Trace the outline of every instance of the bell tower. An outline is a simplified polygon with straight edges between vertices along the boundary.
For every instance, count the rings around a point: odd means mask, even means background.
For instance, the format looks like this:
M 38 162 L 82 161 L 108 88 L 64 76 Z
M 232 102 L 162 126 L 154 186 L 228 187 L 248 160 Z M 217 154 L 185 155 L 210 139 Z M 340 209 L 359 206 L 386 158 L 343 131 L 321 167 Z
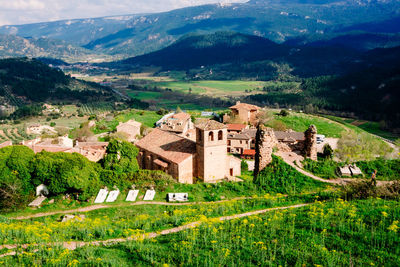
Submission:
M 197 171 L 196 176 L 200 178 L 205 182 L 209 182 L 211 181 L 225 178 L 227 175 L 227 126 L 214 120 L 204 120 L 195 125 L 196 129 L 196 135 Z

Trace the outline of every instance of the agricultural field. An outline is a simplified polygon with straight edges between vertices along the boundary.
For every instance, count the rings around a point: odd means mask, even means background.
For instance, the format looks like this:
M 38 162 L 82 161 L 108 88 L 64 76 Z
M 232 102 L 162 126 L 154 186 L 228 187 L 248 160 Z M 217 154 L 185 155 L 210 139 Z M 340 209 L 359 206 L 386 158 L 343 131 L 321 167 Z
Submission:
M 30 140 L 35 138 L 35 136 L 34 135 L 30 135 L 26 133 L 26 127 L 23 126 L 25 125 L 17 125 L 15 126 L 4 126 L 0 127 L 0 143 L 7 141 L 11 141 L 15 144 L 17 144 L 23 141 L 24 140 Z
M 92 103 L 88 104 L 84 104 L 80 105 L 77 111 L 79 114 L 88 115 L 94 115 L 103 114 L 109 112 L 113 110 L 113 105 L 110 103 Z
M 263 82 L 265 81 L 221 81 L 205 80 L 203 81 L 191 81 L 187 82 L 183 81 L 159 82 L 155 82 L 152 86 L 157 86 L 163 88 L 167 88 L 187 93 L 191 92 L 192 93 L 202 94 L 215 96 L 219 97 L 224 96 L 242 96 L 245 94 L 251 93 L 251 91 L 259 91 L 266 87 L 271 86 L 290 85 L 294 88 L 297 87 L 297 83 L 287 83 L 271 81 Z

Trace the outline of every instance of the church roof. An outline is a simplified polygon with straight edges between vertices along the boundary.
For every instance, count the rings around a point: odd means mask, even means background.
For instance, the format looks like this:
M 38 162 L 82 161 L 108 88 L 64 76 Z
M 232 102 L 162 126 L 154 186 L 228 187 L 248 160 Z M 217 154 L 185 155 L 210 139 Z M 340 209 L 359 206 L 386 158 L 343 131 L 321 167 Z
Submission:
M 159 156 L 164 159 L 178 164 L 186 159 L 196 153 L 196 143 L 193 141 L 169 132 L 158 129 L 155 129 L 135 144 L 140 148 L 148 151 Z

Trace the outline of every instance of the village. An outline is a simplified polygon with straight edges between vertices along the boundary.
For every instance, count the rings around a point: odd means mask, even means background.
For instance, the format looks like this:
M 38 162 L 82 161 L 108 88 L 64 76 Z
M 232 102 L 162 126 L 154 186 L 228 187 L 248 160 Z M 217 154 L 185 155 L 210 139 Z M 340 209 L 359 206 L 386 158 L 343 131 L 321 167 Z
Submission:
M 155 128 L 149 129 L 145 135 L 141 135 L 142 124 L 134 120 L 130 120 L 124 123 L 120 122 L 115 131 L 127 141 L 135 145 L 139 150 L 137 161 L 141 169 L 161 171 L 173 177 L 179 183 L 188 184 L 201 183 L 217 183 L 222 181 L 235 182 L 244 181 L 240 178 L 242 171 L 252 171 L 255 176 L 271 163 L 273 154 L 280 156 L 290 164 L 301 166 L 301 162 L 306 158 L 316 161 L 318 152 L 322 152 L 325 142 L 325 135 L 317 135 L 317 129 L 313 124 L 304 132 L 296 132 L 292 130 L 280 131 L 264 126 L 260 121 L 264 111 L 259 106 L 238 102 L 229 108 L 230 112 L 214 119 L 206 118 L 194 118 L 189 114 L 182 111 L 168 113 L 155 123 Z M 47 125 L 33 124 L 27 127 L 27 133 L 40 136 L 32 140 L 24 140 L 19 144 L 29 148 L 36 153 L 43 151 L 52 152 L 78 153 L 94 163 L 104 159 L 109 142 L 98 142 L 95 137 L 83 141 L 70 138 L 68 134 L 50 139 L 49 134 L 55 133 L 54 128 Z M 94 203 L 114 202 L 118 196 L 120 190 L 116 188 L 108 194 L 107 188 L 99 191 Z M 39 207 L 49 193 L 46 185 L 40 185 L 36 191 L 37 198 L 29 206 Z M 354 165 L 348 165 L 337 170 L 341 176 L 357 176 L 362 175 L 361 169 Z M 138 195 L 138 190 L 129 190 L 127 200 L 135 200 Z M 150 188 L 143 199 L 151 201 L 154 197 L 155 191 Z M 59 112 L 58 108 L 45 104 L 45 112 L 50 113 Z M 13 145 L 11 140 L 0 144 L 0 148 Z M 95 121 L 88 121 L 88 128 L 95 126 Z M 188 201 L 187 193 L 179 199 Z M 202 115 L 215 115 L 211 112 L 203 112 Z M 248 166 L 246 170 L 242 168 L 242 161 Z

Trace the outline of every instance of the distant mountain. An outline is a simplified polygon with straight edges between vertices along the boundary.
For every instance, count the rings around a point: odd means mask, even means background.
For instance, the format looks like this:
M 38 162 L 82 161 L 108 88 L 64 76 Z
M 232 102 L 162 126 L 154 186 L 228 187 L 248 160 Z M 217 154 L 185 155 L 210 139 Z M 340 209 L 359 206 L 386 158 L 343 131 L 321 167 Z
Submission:
M 0 34 L 0 58 L 19 57 L 49 57 L 61 59 L 70 62 L 76 62 L 83 61 L 96 62 L 112 58 L 109 56 L 103 55 L 81 47 L 67 43 L 66 41 L 43 38 L 25 38 L 13 35 L 4 35 Z
M 65 75 L 61 70 L 52 68 L 45 64 L 39 61 L 25 58 L 0 59 L 0 105 L 10 104 L 16 106 L 21 106 L 26 104 L 47 101 L 78 101 L 80 102 L 103 101 L 114 98 L 113 93 L 108 89 L 94 83 L 88 83 L 77 80 Z
M 394 0 L 343 0 L 339 1 L 317 0 L 298 0 L 294 1 L 284 0 L 253 0 L 246 3 L 234 4 L 217 4 L 192 7 L 155 14 L 53 22 L 15 26 L 6 26 L 0 27 L 0 33 L 11 33 L 26 37 L 46 37 L 64 40 L 98 52 L 127 57 L 140 55 L 158 50 L 171 44 L 183 36 L 192 33 L 202 34 L 220 31 L 233 31 L 267 38 L 276 42 L 283 42 L 291 38 L 306 35 L 318 35 L 322 37 L 330 33 L 344 33 L 356 30 L 369 31 L 368 27 L 382 23 L 380 29 L 377 25 L 375 29 L 384 31 L 388 24 L 396 23 L 400 12 L 400 1 Z M 399 26 L 392 26 L 390 32 L 395 31 Z
M 174 70 L 184 70 L 197 69 L 197 73 L 212 70 L 214 77 L 206 78 L 218 78 L 218 72 L 230 73 L 230 76 L 247 77 L 251 78 L 272 76 L 267 72 L 274 72 L 281 68 L 287 69 L 288 74 L 304 77 L 308 77 L 316 75 L 336 74 L 344 71 L 343 66 L 356 59 L 359 52 L 348 48 L 330 46 L 322 47 L 292 46 L 276 43 L 261 37 L 231 32 L 218 32 L 213 34 L 199 35 L 190 35 L 183 37 L 169 47 L 144 55 L 127 59 L 116 63 L 111 63 L 111 67 L 134 68 L 149 66 L 161 67 L 163 71 Z M 289 66 L 283 68 L 285 64 Z
M 83 45 L 93 40 L 98 39 L 126 28 L 128 23 L 136 16 L 134 15 L 128 15 L 124 16 L 115 16 L 99 18 L 77 19 L 48 22 L 20 25 L 9 25 L 0 27 L 0 33 L 17 35 L 24 37 L 32 37 L 37 38 L 46 37 L 52 39 L 64 40 L 77 45 Z

